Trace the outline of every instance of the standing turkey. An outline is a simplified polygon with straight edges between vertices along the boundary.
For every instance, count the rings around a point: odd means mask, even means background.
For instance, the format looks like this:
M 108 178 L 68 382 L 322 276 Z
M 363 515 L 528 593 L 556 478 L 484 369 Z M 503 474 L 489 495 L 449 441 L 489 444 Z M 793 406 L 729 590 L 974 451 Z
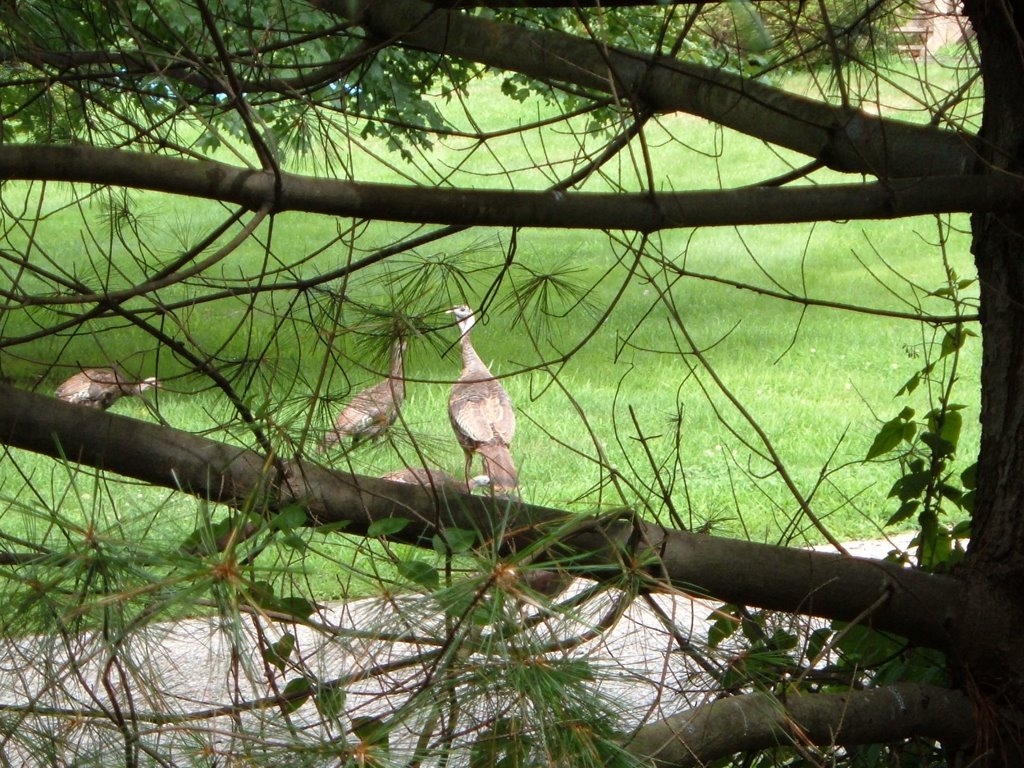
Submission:
M 460 377 L 452 388 L 449 399 L 449 415 L 454 432 L 465 454 L 465 476 L 468 485 L 474 452 L 480 454 L 485 474 L 490 478 L 492 489 L 498 493 L 512 493 L 518 488 L 518 474 L 509 449 L 516 427 L 515 414 L 509 396 L 499 381 L 494 377 L 475 351 L 469 336 L 475 322 L 474 312 L 468 306 L 460 305 L 448 311 L 455 316 L 460 329 L 463 369 Z
M 388 377 L 356 394 L 338 416 L 333 429 L 327 433 L 321 446 L 323 450 L 347 437 L 353 437 L 353 447 L 363 440 L 378 437 L 395 422 L 405 397 L 405 387 L 403 361 L 406 345 L 405 339 L 398 339 L 392 347 L 390 372 Z
M 149 389 L 159 387 L 158 379 L 152 377 L 136 382 L 128 381 L 117 369 L 105 368 L 85 369 L 69 378 L 56 389 L 56 396 L 63 401 L 105 410 L 123 396 L 136 396 Z

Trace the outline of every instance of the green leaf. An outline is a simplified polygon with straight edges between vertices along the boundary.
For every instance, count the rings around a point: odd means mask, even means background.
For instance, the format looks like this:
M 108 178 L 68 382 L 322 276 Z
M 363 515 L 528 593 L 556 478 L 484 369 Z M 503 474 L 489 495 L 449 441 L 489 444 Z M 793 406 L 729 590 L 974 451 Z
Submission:
M 385 721 L 378 717 L 374 716 L 361 716 L 352 718 L 352 730 L 359 739 L 366 744 L 374 745 L 378 745 L 386 742 L 388 737 L 387 727 Z
M 325 534 L 343 531 L 353 522 L 349 520 L 341 520 L 321 525 L 317 525 L 316 529 L 318 533 Z
M 897 497 L 904 502 L 921 497 L 924 493 L 931 479 L 931 474 L 925 470 L 918 472 L 910 472 L 895 481 L 888 495 L 890 498 Z
M 916 499 L 911 499 L 903 503 L 896 512 L 886 521 L 885 525 L 890 526 L 895 525 L 908 519 L 916 513 L 920 506 L 920 500 Z
M 263 653 L 263 657 L 265 661 L 283 672 L 287 665 L 287 661 L 295 647 L 296 639 L 294 635 L 290 633 L 286 633 L 275 643 L 264 649 Z
M 846 625 L 845 630 L 836 641 L 834 646 L 839 652 L 844 662 L 849 665 L 872 666 L 882 663 L 896 656 L 904 647 L 905 643 L 861 625 Z M 835 622 L 833 626 L 839 628 L 842 622 Z
M 920 385 L 921 381 L 930 375 L 934 368 L 934 363 L 929 363 L 911 377 L 897 392 L 897 396 L 912 393 Z M 913 417 L 913 411 L 905 418 L 909 419 Z
M 439 575 L 437 569 L 428 563 L 420 560 L 409 560 L 398 563 L 398 572 L 405 578 L 429 589 L 436 589 L 439 585 Z
M 718 647 L 724 641 L 734 634 L 737 625 L 736 622 L 726 620 L 720 618 L 709 627 L 708 634 L 708 646 L 713 649 Z
M 287 683 L 282 693 L 288 699 L 284 705 L 284 709 L 289 713 L 293 712 L 300 708 L 309 698 L 312 692 L 312 687 L 310 681 L 305 677 L 299 677 L 293 679 Z
M 252 600 L 259 606 L 276 610 L 276 597 L 273 586 L 269 581 L 253 581 L 248 586 L 248 593 Z
M 956 446 L 935 433 L 929 431 L 922 433 L 920 439 L 931 451 L 933 459 L 943 459 L 954 454 Z
M 940 482 L 937 487 L 937 491 L 941 497 L 950 501 L 959 506 L 960 506 L 963 495 L 962 489 L 957 486 L 944 482 Z
M 782 629 L 777 629 L 772 634 L 765 642 L 765 645 L 772 650 L 792 650 L 798 645 L 798 639 L 796 634 Z
M 397 517 L 390 517 L 381 519 L 374 522 L 368 527 L 367 534 L 370 537 L 382 537 L 392 535 L 401 531 L 411 523 L 409 519 Z
M 920 549 L 920 565 L 924 568 L 934 568 L 948 563 L 952 554 L 952 540 L 946 531 L 940 529 L 926 539 Z
M 733 21 L 738 43 L 749 52 L 760 53 L 770 48 L 773 44 L 772 38 L 766 27 L 758 9 L 750 0 L 728 0 L 728 6 L 733 16 Z
M 958 443 L 963 423 L 962 415 L 956 410 L 947 411 L 943 420 L 940 435 L 945 440 L 955 447 Z
M 314 613 L 315 607 L 312 603 L 304 598 L 296 596 L 291 596 L 287 597 L 281 597 L 274 601 L 274 609 L 281 613 L 301 619 L 306 619 Z
M 903 417 L 908 409 L 904 409 L 900 415 L 883 424 L 867 453 L 866 460 L 870 460 L 881 456 L 897 447 L 904 440 L 911 441 L 916 430 L 915 425 L 907 420 L 914 415 L 911 409 L 909 417 Z
M 306 510 L 301 505 L 289 505 L 283 509 L 271 520 L 270 525 L 272 529 L 287 531 L 303 527 L 307 520 Z
M 921 380 L 921 372 L 917 372 L 902 386 L 899 389 L 896 394 L 900 396 L 907 394 L 911 394 L 919 385 Z
M 940 359 L 960 350 L 968 337 L 977 335 L 972 331 L 961 328 L 947 331 L 943 337 L 941 344 Z
M 471 549 L 477 540 L 477 533 L 473 530 L 457 528 L 445 528 L 442 535 L 435 535 L 432 539 L 433 548 L 439 555 L 446 555 L 449 550 L 454 554 L 461 554 Z
M 742 615 L 740 623 L 740 627 L 745 638 L 752 643 L 762 643 L 765 637 L 765 614 L 760 611 Z
M 335 685 L 318 687 L 314 697 L 315 706 L 322 716 L 332 719 L 338 719 L 344 712 L 346 697 L 346 692 L 342 687 Z
M 969 513 L 973 513 L 975 504 L 976 491 L 970 490 L 963 494 L 960 500 L 960 507 L 965 511 Z
M 474 626 L 483 627 L 493 624 L 501 618 L 497 614 L 497 610 L 495 602 L 491 597 L 478 602 L 473 608 L 469 616 L 469 620 Z
M 518 719 L 503 719 L 496 720 L 492 727 L 479 733 L 470 750 L 469 768 L 520 768 L 529 764 L 529 753 L 533 742 Z
M 816 658 L 829 641 L 833 633 L 831 629 L 827 627 L 820 627 L 811 633 L 807 642 L 806 656 L 810 659 Z
M 713 621 L 708 630 L 708 645 L 713 648 L 719 647 L 720 643 L 732 636 L 739 629 L 740 623 L 739 618 L 736 614 L 737 610 L 735 605 L 725 604 L 709 616 Z

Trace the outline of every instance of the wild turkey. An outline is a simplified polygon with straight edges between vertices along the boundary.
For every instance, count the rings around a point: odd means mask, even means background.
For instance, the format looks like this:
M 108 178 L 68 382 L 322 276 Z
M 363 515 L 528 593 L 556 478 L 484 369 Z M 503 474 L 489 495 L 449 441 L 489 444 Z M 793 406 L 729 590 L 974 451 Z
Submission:
M 515 413 L 507 392 L 482 361 L 472 345 L 469 334 L 475 323 L 475 316 L 469 306 L 461 305 L 448 311 L 455 316 L 460 329 L 463 369 L 460 377 L 452 388 L 449 399 L 449 415 L 454 432 L 465 454 L 465 474 L 468 484 L 474 452 L 481 455 L 485 474 L 490 478 L 492 489 L 498 493 L 509 493 L 518 487 L 518 476 L 509 448 L 516 429 Z
M 407 342 L 403 339 L 395 342 L 392 348 L 390 373 L 388 377 L 356 394 L 336 419 L 333 430 L 328 432 L 321 445 L 321 450 L 348 437 L 353 437 L 353 447 L 362 440 L 378 437 L 395 422 L 405 397 L 405 387 L 403 361 Z
M 472 478 L 467 482 L 462 482 L 443 470 L 421 467 L 405 468 L 383 475 L 380 479 L 409 484 L 418 484 L 426 489 L 449 490 L 464 492 L 472 492 L 475 488 L 490 485 L 490 479 L 485 475 L 479 475 Z
M 126 379 L 116 369 L 102 368 L 83 369 L 69 378 L 56 389 L 56 396 L 61 400 L 94 408 L 107 409 L 122 396 L 136 396 L 149 389 L 159 387 L 157 378 L 150 377 L 138 382 L 132 382 Z

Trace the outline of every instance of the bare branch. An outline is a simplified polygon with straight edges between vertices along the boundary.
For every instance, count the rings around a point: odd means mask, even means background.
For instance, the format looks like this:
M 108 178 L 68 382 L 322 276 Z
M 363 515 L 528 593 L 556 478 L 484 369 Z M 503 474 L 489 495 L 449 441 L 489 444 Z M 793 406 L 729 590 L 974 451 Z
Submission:
M 831 694 L 801 694 L 793 691 L 783 700 L 764 693 L 722 699 L 641 728 L 627 747 L 635 754 L 653 758 L 657 766 L 679 768 L 698 766 L 735 752 L 761 749 L 788 743 L 812 744 L 817 746 L 850 745 L 884 742 L 913 737 L 926 737 L 954 747 L 962 747 L 973 743 L 976 726 L 973 706 L 965 694 L 925 684 L 898 683 L 882 688 Z
M 275 174 L 211 161 L 197 161 L 108 149 L 25 145 L 0 146 L 0 178 L 63 181 L 124 186 L 237 203 L 254 210 L 269 206 L 274 212 L 297 211 L 408 222 L 458 225 L 627 230 L 649 232 L 672 228 L 865 219 L 890 219 L 931 213 L 996 212 L 1018 209 L 1024 194 L 1024 181 L 1009 175 L 904 179 L 873 183 L 650 194 L 583 193 L 444 189 L 322 179 L 286 173 Z

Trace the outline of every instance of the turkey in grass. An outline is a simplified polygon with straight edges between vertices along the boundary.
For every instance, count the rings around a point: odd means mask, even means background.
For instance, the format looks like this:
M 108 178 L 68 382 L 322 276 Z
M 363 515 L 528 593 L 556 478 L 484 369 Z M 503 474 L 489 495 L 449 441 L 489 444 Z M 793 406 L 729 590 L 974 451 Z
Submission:
M 461 332 L 462 373 L 452 388 L 449 399 L 449 418 L 457 439 L 465 454 L 465 476 L 468 484 L 474 453 L 482 457 L 484 473 L 490 478 L 492 489 L 498 494 L 514 492 L 519 486 L 517 471 L 510 452 L 510 445 L 515 434 L 516 420 L 511 400 L 501 383 L 494 377 L 478 355 L 470 340 L 470 332 L 476 322 L 472 308 L 461 304 L 448 311 L 455 316 Z
M 111 368 L 89 368 L 75 374 L 62 383 L 56 390 L 56 396 L 63 401 L 105 410 L 112 406 L 117 400 L 124 396 L 136 396 L 149 389 L 160 387 L 157 378 L 150 377 L 140 381 L 132 381 L 123 376 L 118 370 Z
M 326 434 L 321 446 L 322 450 L 350 436 L 353 440 L 353 446 L 363 440 L 379 437 L 396 421 L 405 397 L 405 388 L 403 360 L 407 344 L 404 339 L 397 339 L 392 347 L 390 373 L 385 379 L 355 395 L 338 416 L 332 429 Z

